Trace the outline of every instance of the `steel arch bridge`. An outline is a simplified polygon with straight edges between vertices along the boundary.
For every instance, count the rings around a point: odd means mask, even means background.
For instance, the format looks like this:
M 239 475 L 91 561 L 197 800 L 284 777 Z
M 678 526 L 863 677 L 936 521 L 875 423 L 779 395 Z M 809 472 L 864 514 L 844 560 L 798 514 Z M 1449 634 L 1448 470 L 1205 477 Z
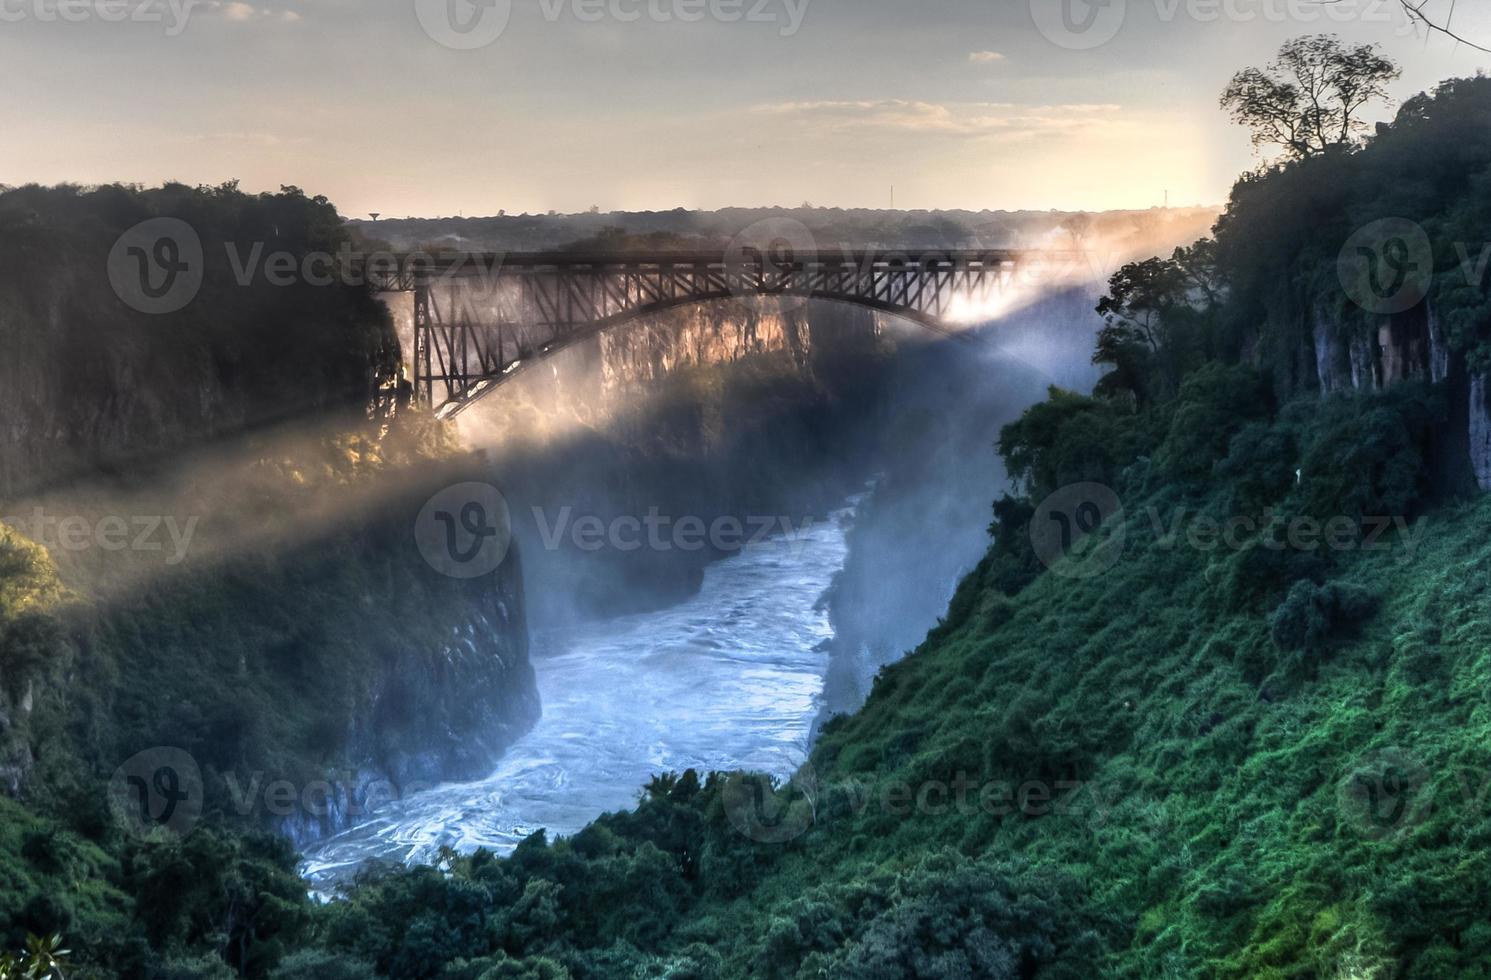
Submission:
M 689 304 L 750 297 L 795 297 L 844 302 L 904 317 L 941 333 L 954 329 L 950 316 L 961 303 L 975 304 L 993 297 L 1034 253 L 1009 249 L 877 253 L 866 250 L 817 251 L 785 255 L 759 251 L 601 255 L 577 253 L 386 253 L 368 258 L 359 269 L 363 281 L 375 292 L 412 292 L 414 320 L 413 393 L 416 400 L 444 417 L 457 414 L 532 363 L 630 320 Z

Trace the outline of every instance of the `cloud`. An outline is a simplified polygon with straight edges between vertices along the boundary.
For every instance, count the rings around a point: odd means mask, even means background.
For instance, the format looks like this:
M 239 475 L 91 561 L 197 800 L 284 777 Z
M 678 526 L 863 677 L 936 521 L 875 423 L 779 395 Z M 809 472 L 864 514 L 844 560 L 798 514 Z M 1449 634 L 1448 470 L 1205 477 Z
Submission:
M 779 103 L 757 106 L 754 112 L 772 115 L 820 130 L 849 131 L 853 130 L 963 138 L 1027 139 L 1040 136 L 1057 136 L 1122 125 L 1114 118 L 1123 108 L 1115 104 L 1026 105 L 986 102 L 944 104 L 910 100 L 887 99 L 858 101 L 807 101 Z
M 984 50 L 972 52 L 968 56 L 968 62 L 976 64 L 990 64 L 1006 60 L 1004 54 L 994 51 Z
M 241 0 L 206 0 L 195 4 L 194 9 L 203 9 L 234 23 L 245 23 L 265 21 L 297 22 L 303 18 L 295 10 L 263 7 L 257 7 Z

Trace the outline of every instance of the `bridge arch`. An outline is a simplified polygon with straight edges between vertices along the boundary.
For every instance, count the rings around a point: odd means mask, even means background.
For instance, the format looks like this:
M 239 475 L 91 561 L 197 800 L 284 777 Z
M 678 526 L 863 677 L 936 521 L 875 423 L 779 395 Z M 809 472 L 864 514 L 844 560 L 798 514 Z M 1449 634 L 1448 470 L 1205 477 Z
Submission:
M 455 415 L 541 360 L 638 319 L 687 306 L 754 297 L 818 300 L 848 304 L 901 317 L 941 334 L 954 332 L 949 316 L 960 299 L 978 303 L 1006 286 L 1014 270 L 1030 254 L 1004 250 L 945 252 L 816 252 L 798 256 L 658 255 L 594 256 L 547 253 L 461 255 L 457 257 L 399 256 L 385 269 L 366 268 L 366 282 L 376 291 L 409 291 L 414 296 L 414 393 L 417 400 L 445 418 Z M 452 304 L 450 287 L 442 307 L 440 285 L 474 281 L 483 291 L 482 303 Z

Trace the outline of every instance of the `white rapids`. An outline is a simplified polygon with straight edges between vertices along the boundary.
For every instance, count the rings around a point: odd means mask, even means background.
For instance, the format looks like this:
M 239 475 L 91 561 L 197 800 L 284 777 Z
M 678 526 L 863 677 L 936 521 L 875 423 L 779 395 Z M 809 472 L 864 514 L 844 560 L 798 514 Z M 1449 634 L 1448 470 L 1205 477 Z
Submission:
M 787 777 L 804 761 L 821 698 L 832 632 L 822 598 L 846 560 L 846 510 L 799 532 L 756 545 L 708 567 L 698 595 L 670 609 L 548 631 L 534 637 L 534 665 L 543 705 L 542 720 L 507 751 L 493 774 L 480 782 L 444 785 L 383 806 L 359 826 L 310 847 L 302 871 L 316 887 L 330 886 L 370 858 L 431 863 L 443 846 L 466 852 L 483 847 L 505 855 L 538 829 L 551 837 L 571 835 L 602 814 L 632 807 L 652 775 L 669 772 L 753 770 Z

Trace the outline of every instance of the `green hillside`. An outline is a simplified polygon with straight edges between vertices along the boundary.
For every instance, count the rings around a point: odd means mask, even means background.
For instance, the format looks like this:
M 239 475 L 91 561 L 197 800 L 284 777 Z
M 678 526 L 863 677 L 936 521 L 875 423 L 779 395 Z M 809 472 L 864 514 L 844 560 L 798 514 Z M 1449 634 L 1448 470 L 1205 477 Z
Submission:
M 881 674 L 863 710 L 828 723 L 807 767 L 782 788 L 745 775 L 663 774 L 648 785 L 634 811 L 608 815 L 567 841 L 534 835 L 510 857 L 447 854 L 437 867 L 372 867 L 338 900 L 318 905 L 303 894 L 285 841 L 205 823 L 184 839 L 135 840 L 43 796 L 28 814 L 0 800 L 0 932 L 12 948 L 29 932 L 62 931 L 78 951 L 72 977 L 478 980 L 625 978 L 1311 977 L 1356 978 L 1485 976 L 1491 947 L 1491 501 L 1477 494 L 1470 432 L 1491 421 L 1478 376 L 1487 365 L 1488 268 L 1461 261 L 1477 254 L 1491 175 L 1491 79 L 1474 77 L 1413 99 L 1371 140 L 1266 167 L 1241 179 L 1212 239 L 1124 269 L 1113 278 L 1095 360 L 1113 369 L 1093 397 L 1060 391 L 990 438 L 1016 486 L 995 504 L 990 549 L 922 646 Z M 61 593 L 42 556 L 0 538 L 0 619 L 8 677 L 45 676 L 36 660 L 59 641 L 46 613 Z M 1410 221 L 1428 240 L 1423 294 L 1404 310 L 1367 310 L 1340 260 L 1353 236 L 1385 217 Z M 900 560 L 914 568 L 921 543 L 909 537 Z

